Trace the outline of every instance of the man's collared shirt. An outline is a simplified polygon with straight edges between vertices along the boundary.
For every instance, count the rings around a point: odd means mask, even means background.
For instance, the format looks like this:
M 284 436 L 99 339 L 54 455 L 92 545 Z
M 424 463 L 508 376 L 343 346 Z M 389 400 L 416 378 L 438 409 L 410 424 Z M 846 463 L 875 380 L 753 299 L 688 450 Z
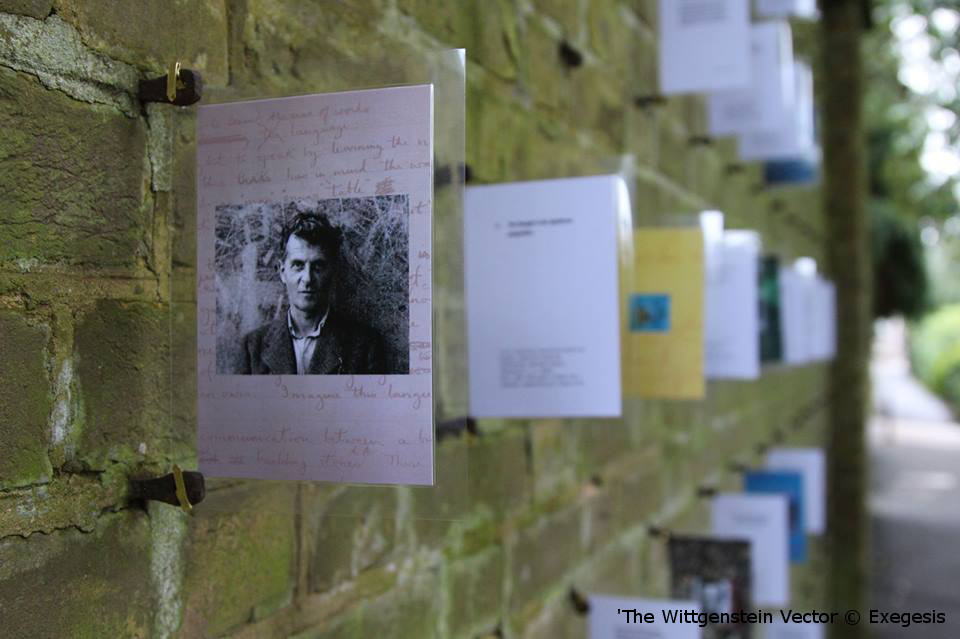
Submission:
M 297 375 L 303 375 L 307 374 L 307 369 L 313 357 L 316 347 L 317 342 L 329 313 L 329 306 L 327 311 L 314 329 L 309 333 L 303 336 L 299 336 L 294 325 L 290 311 L 288 309 L 288 328 L 292 339 L 296 361 Z

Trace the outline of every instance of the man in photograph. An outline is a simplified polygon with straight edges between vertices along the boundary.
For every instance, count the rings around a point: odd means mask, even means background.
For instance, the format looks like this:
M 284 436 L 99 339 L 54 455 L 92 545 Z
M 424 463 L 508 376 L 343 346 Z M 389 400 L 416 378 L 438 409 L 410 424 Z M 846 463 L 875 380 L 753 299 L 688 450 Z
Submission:
M 288 308 L 282 317 L 266 323 L 243 336 L 233 373 L 244 375 L 301 375 L 380 374 L 389 372 L 383 338 L 372 329 L 354 320 L 340 315 L 332 305 L 332 294 L 340 264 L 341 250 L 341 234 L 325 217 L 300 213 L 284 228 L 278 274 L 286 289 Z

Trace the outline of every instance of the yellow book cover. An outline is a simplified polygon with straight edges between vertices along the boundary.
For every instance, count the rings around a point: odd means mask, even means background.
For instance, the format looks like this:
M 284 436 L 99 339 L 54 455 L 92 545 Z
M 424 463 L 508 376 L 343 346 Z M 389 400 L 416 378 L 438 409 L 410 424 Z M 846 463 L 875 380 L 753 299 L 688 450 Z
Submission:
M 704 397 L 704 271 L 702 231 L 698 228 L 634 229 L 634 236 L 632 272 L 626 273 L 624 279 L 623 368 L 624 395 L 632 397 L 674 399 L 698 399 Z

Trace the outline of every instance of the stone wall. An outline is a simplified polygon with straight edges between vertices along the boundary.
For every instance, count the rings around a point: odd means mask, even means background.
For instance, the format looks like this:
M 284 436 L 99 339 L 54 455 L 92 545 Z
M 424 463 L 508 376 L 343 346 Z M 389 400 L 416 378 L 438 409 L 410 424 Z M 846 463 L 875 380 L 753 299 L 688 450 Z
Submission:
M 763 189 L 758 166 L 739 166 L 731 142 L 696 143 L 705 130 L 703 100 L 685 97 L 638 107 L 634 98 L 656 93 L 655 0 L 351 0 L 321 2 L 298 0 L 0 0 L 0 467 L 0 617 L 5 637 L 583 637 L 586 623 L 570 603 L 569 590 L 665 596 L 669 579 L 663 531 L 705 531 L 708 514 L 699 487 L 739 488 L 735 465 L 758 461 L 762 446 L 776 440 L 815 444 L 822 441 L 826 367 L 767 367 L 758 383 L 710 383 L 705 402 L 627 401 L 622 420 L 479 421 L 479 434 L 445 438 L 437 447 L 439 487 L 429 490 L 216 482 L 193 518 L 160 503 L 145 507 L 128 499 L 128 480 L 194 464 L 195 233 L 193 111 L 137 102 L 137 79 L 160 74 L 175 56 L 205 76 L 207 102 L 367 86 L 405 70 L 399 60 L 451 45 L 467 48 L 466 161 L 476 183 L 576 175 L 604 170 L 622 153 L 636 157 L 635 214 L 640 224 L 668 223 L 704 208 L 723 208 L 729 226 L 759 229 L 767 249 L 787 258 L 824 255 L 817 189 Z M 795 605 L 815 605 L 823 584 L 822 548 L 816 543 L 811 563 L 794 571 Z M 465 350 L 452 317 L 463 301 L 449 294 L 435 302 L 450 369 Z M 447 374 L 439 397 L 451 417 L 464 390 L 462 377 Z M 459 269 L 453 254 L 437 264 L 438 275 Z

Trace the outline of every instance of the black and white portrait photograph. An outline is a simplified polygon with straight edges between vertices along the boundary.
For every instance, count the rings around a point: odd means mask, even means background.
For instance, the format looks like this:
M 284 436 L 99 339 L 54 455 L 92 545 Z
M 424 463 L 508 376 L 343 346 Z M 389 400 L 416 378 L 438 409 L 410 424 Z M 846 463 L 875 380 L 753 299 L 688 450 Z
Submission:
M 258 203 L 216 207 L 215 258 L 217 373 L 224 375 L 324 375 L 407 374 L 409 370 L 409 251 L 408 231 L 409 199 L 405 194 L 329 199 L 298 199 L 283 203 Z

